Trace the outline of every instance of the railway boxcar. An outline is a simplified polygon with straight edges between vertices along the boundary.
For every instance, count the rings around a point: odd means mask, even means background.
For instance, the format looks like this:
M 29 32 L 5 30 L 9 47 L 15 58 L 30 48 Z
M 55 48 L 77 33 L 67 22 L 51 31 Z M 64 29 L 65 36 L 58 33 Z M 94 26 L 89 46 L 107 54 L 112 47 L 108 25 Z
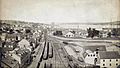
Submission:
M 49 42 L 47 42 L 44 48 L 43 59 L 46 60 L 48 59 L 48 55 L 49 47 Z
M 49 58 L 52 58 L 53 56 L 53 48 L 51 43 L 49 43 L 49 55 L 48 53 Z
M 67 45 L 68 45 L 68 42 L 64 41 L 62 42 Z

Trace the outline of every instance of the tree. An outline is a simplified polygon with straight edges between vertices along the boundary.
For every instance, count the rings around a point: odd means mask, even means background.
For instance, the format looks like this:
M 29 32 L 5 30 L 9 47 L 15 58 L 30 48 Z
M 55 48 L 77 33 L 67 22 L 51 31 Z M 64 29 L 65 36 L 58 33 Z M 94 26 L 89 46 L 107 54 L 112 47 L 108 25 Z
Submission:
M 26 29 L 25 32 L 27 33 L 31 33 L 31 30 L 30 29 Z
M 11 29 L 9 31 L 10 34 L 14 33 L 14 31 L 15 30 Z
M 93 35 L 95 36 L 99 36 L 99 31 L 95 29 L 91 30 L 93 31 Z
M 69 31 L 74 34 L 75 34 L 75 31 Z
M 108 34 L 108 37 L 111 37 L 111 32 L 108 32 L 107 36 Z
M 114 28 L 113 27 L 112 34 L 112 35 L 116 37 L 118 34 L 118 30 Z
M 59 36 L 63 35 L 62 31 L 57 31 L 52 34 L 55 35 Z
M 88 36 L 86 37 L 91 37 L 92 33 L 92 32 L 91 28 L 88 28 L 87 31 L 88 32 Z
M 92 37 L 96 36 L 99 36 L 99 31 L 94 28 L 94 29 L 89 28 L 88 30 L 87 28 L 88 33 L 88 37 L 94 38 Z

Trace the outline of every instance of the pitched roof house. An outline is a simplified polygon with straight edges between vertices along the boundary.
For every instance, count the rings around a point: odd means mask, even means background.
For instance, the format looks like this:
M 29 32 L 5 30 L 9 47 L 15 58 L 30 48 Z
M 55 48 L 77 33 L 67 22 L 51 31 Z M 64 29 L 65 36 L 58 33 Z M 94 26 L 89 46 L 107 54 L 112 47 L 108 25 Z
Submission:
M 119 64 L 120 66 L 120 56 L 118 52 L 116 51 L 103 51 L 99 52 L 100 63 L 100 67 L 102 68 L 102 67 L 106 68 L 104 67 L 109 68 L 117 68 L 118 66 Z

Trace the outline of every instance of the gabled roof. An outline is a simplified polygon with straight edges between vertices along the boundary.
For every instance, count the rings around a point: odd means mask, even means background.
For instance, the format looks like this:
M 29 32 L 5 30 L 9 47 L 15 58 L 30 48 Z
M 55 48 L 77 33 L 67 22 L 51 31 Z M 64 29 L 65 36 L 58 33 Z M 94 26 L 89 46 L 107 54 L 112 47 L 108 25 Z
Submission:
M 5 37 L 10 38 L 16 38 L 16 34 L 7 34 L 7 36 Z
M 14 42 L 5 42 L 5 45 L 13 45 L 13 46 L 17 44 Z
M 66 33 L 66 35 L 75 35 L 71 32 L 67 32 L 69 33 Z
M 102 51 L 100 52 L 99 53 L 100 59 L 120 59 L 120 56 L 118 52 L 116 51 Z
M 29 46 L 30 45 L 29 41 L 25 39 L 23 39 L 18 43 L 20 47 L 21 46 L 26 45 Z
M 29 49 L 19 49 L 14 52 L 14 53 L 20 57 L 22 57 L 20 58 L 24 57 L 29 53 L 30 53 Z
M 9 67 L 14 68 L 18 63 L 18 61 L 17 61 L 13 58 L 11 56 L 7 56 L 1 60 L 2 63 Z
M 98 46 L 86 46 L 84 47 L 86 51 L 87 50 L 91 50 L 93 52 L 97 50 L 95 49 L 99 49 L 99 51 L 106 51 L 106 47 L 102 45 Z
M 33 38 L 31 38 L 27 41 L 31 42 L 35 42 L 35 39 Z

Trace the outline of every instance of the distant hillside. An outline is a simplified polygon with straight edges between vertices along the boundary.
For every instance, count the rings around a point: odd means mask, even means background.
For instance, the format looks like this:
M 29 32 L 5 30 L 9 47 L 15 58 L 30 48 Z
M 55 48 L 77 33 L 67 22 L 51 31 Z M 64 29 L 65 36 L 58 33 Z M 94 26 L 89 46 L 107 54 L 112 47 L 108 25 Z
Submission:
M 88 25 L 86 24 L 91 25 L 99 25 L 97 24 L 103 25 L 107 24 L 116 25 L 120 25 L 120 21 L 116 21 L 112 22 L 103 22 L 99 23 L 101 22 L 96 23 L 98 22 L 94 23 L 59 23 L 62 24 L 69 24 L 67 25 L 73 24 L 77 24 L 75 25 L 80 24 L 84 24 Z
M 97 24 L 103 25 L 107 24 L 116 25 L 120 25 L 120 21 L 116 21 L 112 22 L 103 22 L 99 23 L 101 22 L 96 23 L 98 22 L 94 23 L 78 23 L 80 22 L 75 23 L 77 22 L 69 23 L 70 22 L 66 23 L 68 22 L 62 23 L 59 24 L 67 24 L 65 25 L 69 24 L 67 25 L 73 24 L 77 24 L 75 25 L 80 24 L 84 24 L 93 25 L 91 24 L 95 25 L 99 25 Z M 38 24 L 43 24 L 45 23 L 41 23 L 31 22 L 22 21 L 12 20 L 0 20 L 2 23 L 13 24 L 23 24 L 30 23 L 28 24 L 32 23 L 31 24 L 33 23 L 37 25 Z M 48 25 L 48 24 L 44 24 L 46 25 Z M 57 25 L 60 23 L 56 24 Z
M 43 24 L 41 23 L 28 22 L 24 21 L 10 20 L 0 20 L 1 23 L 11 24 L 15 24 L 13 25 L 18 24 Z

